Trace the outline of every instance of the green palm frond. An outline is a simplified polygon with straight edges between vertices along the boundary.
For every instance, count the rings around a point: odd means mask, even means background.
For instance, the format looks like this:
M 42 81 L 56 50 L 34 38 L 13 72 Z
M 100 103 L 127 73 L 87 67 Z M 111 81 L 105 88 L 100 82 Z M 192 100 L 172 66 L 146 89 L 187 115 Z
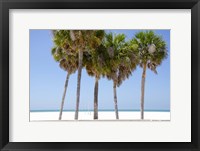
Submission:
M 110 80 L 112 79 L 117 85 L 118 86 L 120 86 L 125 79 L 129 78 L 129 77 L 132 73 L 132 72 L 136 67 L 138 63 L 137 54 L 138 56 L 137 48 L 138 48 L 137 44 L 130 41 L 128 42 L 125 41 L 126 36 L 123 34 L 115 34 L 109 33 L 105 35 L 104 46 L 105 46 L 107 51 L 106 52 L 109 58 L 108 59 L 107 68 L 109 68 L 106 73 L 106 77 Z
M 157 35 L 153 32 L 155 31 L 149 30 L 151 31 L 144 31 L 138 32 L 135 36 L 135 38 L 131 40 L 132 45 L 133 44 L 135 44 L 139 47 L 137 48 L 140 65 L 142 68 L 143 64 L 147 64 L 148 65 L 147 67 L 155 73 L 157 74 L 156 67 L 160 65 L 165 58 L 167 58 L 168 52 L 167 53 L 166 43 L 160 35 Z

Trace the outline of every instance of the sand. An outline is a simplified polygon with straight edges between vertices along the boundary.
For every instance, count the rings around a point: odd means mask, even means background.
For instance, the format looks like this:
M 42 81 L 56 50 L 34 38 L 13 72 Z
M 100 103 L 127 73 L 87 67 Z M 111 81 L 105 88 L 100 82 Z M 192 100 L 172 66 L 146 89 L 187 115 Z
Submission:
M 126 120 L 145 121 L 170 121 L 170 112 L 144 112 L 144 120 L 140 120 L 140 112 L 131 112 L 119 111 L 119 120 Z M 60 112 L 30 112 L 30 121 L 58 121 L 59 113 Z M 98 113 L 98 121 L 103 120 L 116 120 L 115 117 L 115 112 L 107 111 L 102 111 Z M 79 120 L 93 120 L 93 112 L 91 111 L 87 111 L 89 112 L 79 112 Z M 73 112 L 63 112 L 62 119 L 62 121 L 74 120 L 74 117 L 75 113 Z

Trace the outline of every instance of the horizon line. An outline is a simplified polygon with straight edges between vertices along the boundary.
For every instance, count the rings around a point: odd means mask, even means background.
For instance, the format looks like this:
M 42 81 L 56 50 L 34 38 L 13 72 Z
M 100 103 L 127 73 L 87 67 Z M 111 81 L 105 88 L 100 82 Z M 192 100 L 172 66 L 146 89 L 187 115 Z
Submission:
M 28 110 L 31 112 L 58 112 L 61 110 L 57 109 L 47 109 L 41 110 L 43 109 L 39 109 L 37 110 Z M 159 112 L 170 112 L 170 109 L 147 109 L 143 111 L 152 112 L 150 111 Z M 139 109 L 120 109 L 117 111 L 126 111 L 124 112 L 129 111 L 136 111 L 134 112 L 138 111 L 142 111 Z M 82 109 L 78 111 L 81 112 L 91 112 L 95 111 L 92 109 L 88 109 L 90 110 L 86 109 Z M 100 109 L 97 111 L 106 111 L 110 112 L 111 111 L 116 111 L 113 109 Z M 67 109 L 63 110 L 63 112 L 75 112 L 75 110 L 71 109 Z

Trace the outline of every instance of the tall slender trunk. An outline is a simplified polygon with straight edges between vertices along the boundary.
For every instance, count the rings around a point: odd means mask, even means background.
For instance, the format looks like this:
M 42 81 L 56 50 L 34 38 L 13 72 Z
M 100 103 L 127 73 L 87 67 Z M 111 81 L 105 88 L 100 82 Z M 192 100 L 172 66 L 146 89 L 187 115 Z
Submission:
M 82 65 L 83 55 L 83 51 L 81 50 L 79 50 L 79 63 L 78 70 L 77 85 L 77 91 L 76 98 L 77 96 L 76 101 L 76 105 L 75 116 L 75 120 L 78 120 L 79 104 L 80 100 L 80 91 L 81 79 Z
M 147 67 L 146 63 L 144 64 L 143 65 L 143 71 L 142 75 L 141 88 L 141 119 L 144 119 L 144 100 L 145 86 L 146 71 L 146 65 Z
M 98 80 L 100 80 L 96 77 L 95 76 L 95 81 L 94 94 L 94 119 L 98 119 Z
M 59 119 L 60 121 L 62 119 L 62 115 L 64 104 L 64 102 L 66 94 L 68 83 L 70 75 L 68 72 L 67 75 L 65 83 L 64 90 L 62 98 L 61 106 L 60 110 Z
M 119 119 L 118 108 L 117 101 L 117 97 L 116 84 L 117 83 L 113 82 L 113 87 L 114 95 L 114 99 L 115 111 L 116 119 Z

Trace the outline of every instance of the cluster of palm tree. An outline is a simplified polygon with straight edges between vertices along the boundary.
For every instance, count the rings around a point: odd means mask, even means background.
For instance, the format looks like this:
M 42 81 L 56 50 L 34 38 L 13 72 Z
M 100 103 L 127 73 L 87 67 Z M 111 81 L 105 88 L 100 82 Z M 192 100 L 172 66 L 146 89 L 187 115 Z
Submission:
M 114 106 L 116 119 L 119 119 L 117 99 L 117 89 L 122 83 L 124 81 L 129 78 L 138 65 L 143 69 L 141 87 L 141 119 L 144 119 L 144 100 L 145 82 L 146 72 L 147 68 L 151 70 L 157 74 L 156 68 L 162 63 L 163 59 L 167 57 L 166 43 L 161 36 L 157 35 L 152 31 L 142 31 L 137 33 L 132 39 L 127 41 L 125 34 L 119 34 L 107 33 L 103 30 L 52 30 L 54 46 L 51 51 L 54 58 L 54 60 L 58 62 L 60 67 L 67 72 L 63 95 L 60 109 L 59 120 L 62 120 L 62 115 L 67 88 L 70 75 L 78 71 L 77 82 L 76 103 L 75 116 L 74 120 L 78 120 L 80 96 L 81 77 L 82 69 L 85 68 L 89 76 L 95 77 L 94 94 L 94 119 L 98 119 L 98 87 L 100 78 L 105 77 L 109 80 L 113 81 Z

